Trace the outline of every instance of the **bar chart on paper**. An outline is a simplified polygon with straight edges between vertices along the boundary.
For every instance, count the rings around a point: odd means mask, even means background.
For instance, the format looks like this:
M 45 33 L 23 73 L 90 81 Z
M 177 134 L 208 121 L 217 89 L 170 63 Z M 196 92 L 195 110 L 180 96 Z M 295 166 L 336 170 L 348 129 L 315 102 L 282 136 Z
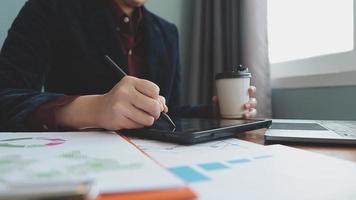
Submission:
M 258 162 L 262 160 L 272 158 L 273 156 L 265 152 L 262 146 L 236 139 L 228 139 L 189 146 L 179 145 L 168 143 L 139 139 L 133 139 L 133 141 L 137 146 L 166 167 L 167 167 L 169 171 L 184 181 L 189 184 L 213 181 L 215 174 L 230 173 L 241 166 L 247 165 Z
M 187 183 L 193 183 L 209 181 L 213 179 L 212 176 L 213 176 L 215 172 L 224 171 L 230 171 L 234 170 L 240 166 L 241 165 L 245 165 L 254 162 L 258 162 L 259 160 L 272 158 L 274 156 L 270 155 L 264 155 L 262 156 L 257 156 L 251 159 L 244 158 L 231 160 L 228 160 L 224 162 L 220 161 L 216 162 L 210 162 L 202 163 L 194 165 L 190 165 L 170 167 L 168 169 L 174 174 L 178 177 L 180 178 Z

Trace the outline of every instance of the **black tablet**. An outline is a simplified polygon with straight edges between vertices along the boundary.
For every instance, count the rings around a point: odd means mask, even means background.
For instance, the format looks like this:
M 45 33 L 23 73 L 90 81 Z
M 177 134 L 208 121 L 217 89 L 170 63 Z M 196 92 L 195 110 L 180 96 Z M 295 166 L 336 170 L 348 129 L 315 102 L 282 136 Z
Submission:
M 230 137 L 238 133 L 264 128 L 269 128 L 272 122 L 271 120 L 251 120 L 219 119 L 185 118 L 172 118 L 177 127 L 173 128 L 169 123 L 161 119 L 156 121 L 152 127 L 142 128 L 144 129 L 125 130 L 124 134 L 131 136 L 164 141 L 177 143 L 182 144 L 191 144 L 205 142 L 213 140 L 225 138 Z

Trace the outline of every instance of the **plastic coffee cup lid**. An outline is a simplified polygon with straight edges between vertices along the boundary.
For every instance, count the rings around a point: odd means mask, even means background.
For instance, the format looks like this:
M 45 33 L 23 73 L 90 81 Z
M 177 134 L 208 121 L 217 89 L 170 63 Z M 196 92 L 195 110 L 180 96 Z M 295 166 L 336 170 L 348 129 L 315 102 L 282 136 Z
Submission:
M 249 73 L 248 68 L 246 68 L 241 65 L 237 66 L 239 67 L 235 67 L 234 66 L 233 71 L 229 72 L 225 72 L 217 74 L 215 77 L 216 81 L 218 79 L 235 78 L 251 78 L 252 76 L 250 72 Z

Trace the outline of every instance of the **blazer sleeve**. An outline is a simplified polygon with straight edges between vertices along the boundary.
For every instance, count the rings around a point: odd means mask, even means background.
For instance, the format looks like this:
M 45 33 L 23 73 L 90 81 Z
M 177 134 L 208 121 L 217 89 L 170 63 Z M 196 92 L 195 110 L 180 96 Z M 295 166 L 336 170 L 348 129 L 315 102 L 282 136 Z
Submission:
M 41 92 L 46 78 L 46 74 L 51 66 L 51 37 L 53 29 L 52 24 L 55 24 L 54 19 L 54 13 L 48 0 L 29 0 L 24 6 L 13 23 L 8 33 L 8 37 L 5 41 L 0 54 L 0 131 L 30 131 L 26 123 L 27 119 L 34 110 L 43 104 L 62 96 L 64 94 L 58 94 Z

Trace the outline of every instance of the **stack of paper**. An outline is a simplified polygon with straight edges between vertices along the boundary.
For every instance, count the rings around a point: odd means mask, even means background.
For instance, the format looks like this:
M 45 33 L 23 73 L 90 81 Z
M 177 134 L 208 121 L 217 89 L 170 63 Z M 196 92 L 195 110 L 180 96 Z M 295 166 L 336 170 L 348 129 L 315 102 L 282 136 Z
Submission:
M 183 181 L 174 176 L 149 158 L 133 145 L 123 138 L 111 132 L 89 132 L 85 133 L 0 133 L 0 191 L 6 191 L 9 186 L 18 184 L 35 183 L 55 183 L 55 182 L 86 179 L 94 180 L 100 193 L 105 194 L 136 192 L 142 192 L 164 190 L 184 190 L 185 185 Z M 186 197 L 187 193 L 183 196 Z
M 9 191 L 9 186 L 19 184 L 44 183 L 89 179 L 95 181 L 101 194 L 100 200 L 133 199 L 190 199 L 195 198 L 194 193 L 185 186 L 189 185 L 198 195 L 199 199 L 288 199 L 324 199 L 328 200 L 341 199 L 356 199 L 356 164 L 351 162 L 336 159 L 317 154 L 278 145 L 267 147 L 236 139 L 229 139 L 190 146 L 186 146 L 140 139 L 133 139 L 129 142 L 124 138 L 113 133 L 101 132 L 87 132 L 85 133 L 0 133 L 0 197 L 2 192 Z
M 200 199 L 275 199 L 279 200 L 292 199 L 308 199 L 313 200 L 320 199 L 327 200 L 356 199 L 356 164 L 351 162 L 336 159 L 296 149 L 278 145 L 266 147 L 235 139 L 230 139 L 191 146 L 183 146 L 166 143 L 137 139 L 132 141 L 155 160 L 163 165 L 179 178 L 189 184 L 193 190 L 197 193 Z

